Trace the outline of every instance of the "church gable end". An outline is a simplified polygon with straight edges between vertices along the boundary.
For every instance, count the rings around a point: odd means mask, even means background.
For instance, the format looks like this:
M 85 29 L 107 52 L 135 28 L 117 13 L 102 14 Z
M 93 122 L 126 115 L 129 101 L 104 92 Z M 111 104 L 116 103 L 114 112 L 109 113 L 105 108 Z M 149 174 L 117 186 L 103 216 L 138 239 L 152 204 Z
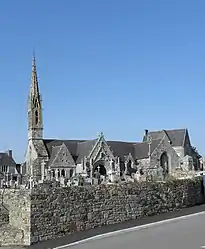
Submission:
M 103 134 L 101 133 L 96 143 L 93 147 L 89 155 L 88 154 L 88 158 L 92 158 L 95 162 L 96 161 L 103 158 L 105 155 L 106 157 L 107 158 L 115 160 L 113 159 L 115 159 L 113 154 L 105 140 Z
M 56 154 L 55 155 L 51 155 L 51 159 L 50 166 L 54 168 L 61 167 L 72 167 L 76 164 L 75 163 L 71 154 L 65 144 L 64 143 L 60 146 L 55 146 L 57 147 L 53 148 L 52 153 Z
M 183 147 L 184 147 L 184 156 L 188 155 L 191 156 L 192 156 L 192 148 L 190 140 L 188 131 L 186 129 L 185 135 Z

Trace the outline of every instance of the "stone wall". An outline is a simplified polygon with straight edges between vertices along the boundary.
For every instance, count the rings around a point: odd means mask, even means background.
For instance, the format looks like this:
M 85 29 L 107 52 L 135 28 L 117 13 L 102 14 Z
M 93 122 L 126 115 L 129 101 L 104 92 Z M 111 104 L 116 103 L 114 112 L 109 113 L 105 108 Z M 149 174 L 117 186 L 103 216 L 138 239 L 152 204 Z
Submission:
M 167 152 L 168 157 L 169 161 L 168 163 L 169 171 L 170 172 L 171 172 L 177 168 L 180 164 L 180 159 L 176 152 L 170 144 L 167 136 L 165 136 L 161 141 L 154 151 L 152 152 L 151 156 L 150 167 L 153 168 L 157 168 L 161 166 L 160 163 L 160 158 L 163 152 Z
M 9 222 L 9 211 L 1 202 L 0 209 L 0 226 L 5 225 L 3 224 L 8 224 Z
M 198 204 L 202 202 L 201 187 L 201 179 L 193 180 L 188 179 L 182 180 L 169 181 L 165 183 L 154 182 L 146 183 L 134 183 L 114 185 L 105 185 L 81 187 L 57 188 L 56 189 L 48 188 L 32 190 L 31 199 L 31 242 L 35 242 L 60 237 L 67 234 L 92 228 L 139 218 L 150 215 L 154 215 L 159 213 L 172 211 L 186 207 Z
M 49 239 L 53 239 L 68 234 L 110 224 L 118 223 L 129 220 L 136 219 L 146 216 L 167 212 L 202 203 L 201 177 L 194 180 L 188 179 L 163 182 L 147 182 L 111 185 L 106 185 L 79 187 L 71 187 L 63 188 L 46 186 L 38 187 L 38 189 L 29 190 L 23 189 L 0 189 L 1 202 L 4 209 L 9 211 L 9 224 L 7 219 L 5 224 L 0 223 L 0 246 L 11 245 L 28 245 L 35 242 Z
M 30 210 L 31 212 L 30 205 L 30 190 L 10 189 L 0 189 L 0 193 L 1 203 L 3 213 L 1 214 L 4 221 L 1 222 L 0 231 L 0 246 L 5 245 L 30 245 Z

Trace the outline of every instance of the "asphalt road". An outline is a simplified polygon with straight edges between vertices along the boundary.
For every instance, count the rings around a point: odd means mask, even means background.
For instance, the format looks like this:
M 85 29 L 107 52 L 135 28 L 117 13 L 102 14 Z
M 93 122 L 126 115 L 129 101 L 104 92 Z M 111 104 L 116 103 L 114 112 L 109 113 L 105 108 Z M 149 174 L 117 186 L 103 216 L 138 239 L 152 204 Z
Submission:
M 88 238 L 94 236 L 101 234 L 108 233 L 110 232 L 137 226 L 151 223 L 164 220 L 166 219 L 170 219 L 178 217 L 195 213 L 205 211 L 205 205 L 199 205 L 201 206 L 196 206 L 188 208 L 185 208 L 181 210 L 173 212 L 165 213 L 159 215 L 147 217 L 145 217 L 139 220 L 133 220 L 117 224 L 109 225 L 89 230 L 81 232 L 76 233 L 62 237 L 62 238 L 50 240 L 34 244 L 26 248 L 31 249 L 49 249 L 57 247 L 71 243 Z M 133 248 L 141 249 L 139 248 L 135 243 L 135 247 L 130 247 Z M 205 217 L 204 219 L 204 232 L 205 230 Z M 168 249 L 168 247 L 164 247 L 163 249 Z M 125 249 L 129 249 L 126 245 Z M 117 249 L 121 248 L 124 249 L 122 246 Z M 205 244 L 205 238 L 204 240 L 204 246 Z M 107 247 L 111 249 L 113 248 L 111 247 Z M 176 249 L 180 249 L 178 246 Z M 75 247 L 71 247 L 69 248 L 73 248 Z M 88 242 L 91 243 L 92 245 L 92 242 Z M 172 249 L 175 248 L 174 246 Z M 195 246 L 194 248 L 191 249 L 195 249 Z M 98 249 L 98 247 L 95 248 Z M 205 231 L 204 234 L 205 236 Z M 78 247 L 81 248 L 83 247 Z M 145 248 L 148 249 L 150 248 Z
M 103 249 L 107 248 L 112 249 L 137 249 L 174 249 L 172 248 L 181 249 L 199 249 L 205 246 L 205 213 L 200 215 L 180 220 L 158 225 L 141 230 L 122 233 L 105 238 L 100 238 L 92 240 L 76 245 L 69 247 L 65 247 L 64 249 L 68 248 L 77 249 Z

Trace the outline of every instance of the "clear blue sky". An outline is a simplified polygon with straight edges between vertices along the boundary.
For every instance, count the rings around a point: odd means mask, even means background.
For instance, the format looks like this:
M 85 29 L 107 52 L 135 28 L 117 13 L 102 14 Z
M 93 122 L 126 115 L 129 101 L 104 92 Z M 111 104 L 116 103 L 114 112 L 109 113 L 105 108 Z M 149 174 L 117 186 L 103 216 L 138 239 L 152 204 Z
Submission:
M 145 128 L 152 130 L 159 129 L 188 128 L 190 132 L 192 143 L 198 147 L 201 152 L 205 153 L 205 131 L 204 127 L 205 115 L 205 0 L 179 0 L 72 0 L 37 0 L 33 1 L 23 0 L 6 0 L 0 2 L 0 76 L 1 92 L 0 103 L 1 113 L 0 136 L 0 150 L 13 149 L 15 158 L 19 161 L 23 159 L 27 143 L 27 99 L 30 82 L 32 53 L 35 46 L 40 88 L 43 97 L 44 115 L 44 133 L 46 138 L 83 139 L 91 139 L 96 137 L 99 132 L 103 131 L 108 140 L 140 141 Z

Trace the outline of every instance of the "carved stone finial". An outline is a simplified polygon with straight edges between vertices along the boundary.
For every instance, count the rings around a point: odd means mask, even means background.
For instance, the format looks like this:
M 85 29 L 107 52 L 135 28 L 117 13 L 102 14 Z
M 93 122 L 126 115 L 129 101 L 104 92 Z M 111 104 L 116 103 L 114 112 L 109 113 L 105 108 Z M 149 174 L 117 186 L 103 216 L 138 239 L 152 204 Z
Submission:
M 99 137 L 99 138 L 104 137 L 104 136 L 103 132 L 100 132 Z
M 149 134 L 147 138 L 147 143 L 150 144 L 152 143 L 152 138 Z

